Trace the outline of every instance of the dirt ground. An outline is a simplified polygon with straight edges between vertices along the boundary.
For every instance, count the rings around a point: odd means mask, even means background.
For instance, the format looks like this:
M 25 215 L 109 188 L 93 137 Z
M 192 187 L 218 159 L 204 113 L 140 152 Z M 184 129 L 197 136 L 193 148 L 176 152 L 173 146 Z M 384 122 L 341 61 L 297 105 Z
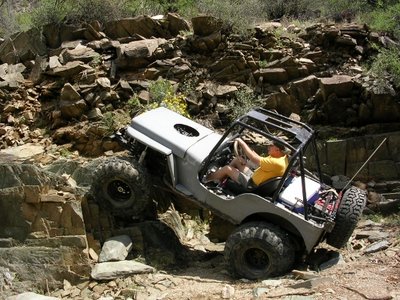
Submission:
M 251 299 L 310 299 L 314 300 L 325 299 L 351 300 L 364 299 L 375 300 L 400 299 L 400 228 L 397 224 L 388 226 L 380 225 L 373 229 L 367 229 L 361 225 L 356 230 L 347 248 L 339 251 L 323 244 L 308 264 L 297 265 L 292 272 L 284 276 L 260 281 L 236 280 L 229 276 L 226 270 L 223 258 L 223 244 L 217 244 L 209 243 L 203 246 L 193 245 L 193 261 L 189 263 L 187 267 L 174 270 L 159 270 L 155 273 L 137 275 L 104 283 L 92 282 L 74 288 L 66 288 L 51 295 L 67 299 L 123 299 L 146 300 L 179 300 L 238 299 L 242 300 Z M 313 265 L 319 265 L 320 271 L 311 270 Z M 372 251 L 374 245 L 381 246 Z M 381 238 L 376 238 L 377 231 Z

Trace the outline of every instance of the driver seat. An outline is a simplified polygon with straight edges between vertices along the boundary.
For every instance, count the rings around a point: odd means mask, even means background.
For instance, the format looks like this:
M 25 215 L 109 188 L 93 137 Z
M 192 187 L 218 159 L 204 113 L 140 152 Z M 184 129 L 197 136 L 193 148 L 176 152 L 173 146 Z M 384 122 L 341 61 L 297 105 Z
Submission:
M 230 179 L 227 180 L 225 184 L 225 188 L 232 192 L 236 194 L 247 193 L 253 193 L 258 195 L 262 197 L 272 197 L 274 193 L 278 187 L 282 177 L 273 177 L 263 182 L 259 185 L 255 187 L 251 188 L 246 188 L 242 186 Z
M 277 189 L 282 178 L 283 177 L 273 177 L 263 182 L 259 185 L 251 189 L 247 189 L 249 192 L 254 193 L 260 196 L 265 197 L 272 197 L 274 193 Z

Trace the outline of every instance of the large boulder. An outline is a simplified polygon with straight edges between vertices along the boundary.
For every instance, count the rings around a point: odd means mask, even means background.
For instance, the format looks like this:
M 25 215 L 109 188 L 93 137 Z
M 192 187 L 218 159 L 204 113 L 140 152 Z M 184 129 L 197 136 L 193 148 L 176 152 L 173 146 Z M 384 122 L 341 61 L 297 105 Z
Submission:
M 112 39 L 118 39 L 139 36 L 146 38 L 157 37 L 169 37 L 169 32 L 162 26 L 160 22 L 148 16 L 136 16 L 138 17 L 128 18 L 112 21 L 106 23 L 104 31 L 107 36 Z
M 211 35 L 212 33 L 220 31 L 222 28 L 222 21 L 212 16 L 203 15 L 201 16 L 197 16 L 192 18 L 191 20 L 194 33 L 196 35 L 203 37 Z
M 13 35 L 0 44 L 0 62 L 11 64 L 15 64 L 19 62 L 23 62 L 34 59 L 37 55 L 42 56 L 47 54 L 47 48 L 44 39 L 39 30 L 32 29 L 25 32 L 20 32 Z
M 320 87 L 322 94 L 324 100 L 326 101 L 331 94 L 335 94 L 338 97 L 348 97 L 352 95 L 352 91 L 354 84 L 354 83 L 351 76 L 345 75 L 335 75 L 331 77 L 321 78 L 320 79 Z
M 131 42 L 126 44 L 121 44 L 117 49 L 117 66 L 121 68 L 137 68 L 144 67 L 156 59 L 154 55 L 158 47 L 162 45 L 167 43 L 167 40 L 160 38 L 155 38 L 151 39 L 147 39 L 136 41 Z

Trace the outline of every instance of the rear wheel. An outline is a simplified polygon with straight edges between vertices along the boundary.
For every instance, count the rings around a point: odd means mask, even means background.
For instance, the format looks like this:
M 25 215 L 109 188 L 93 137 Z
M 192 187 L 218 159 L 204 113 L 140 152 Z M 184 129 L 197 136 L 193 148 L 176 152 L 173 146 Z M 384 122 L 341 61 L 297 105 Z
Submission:
M 149 193 L 147 174 L 138 164 L 122 159 L 114 158 L 105 161 L 98 166 L 93 177 L 93 183 L 91 189 L 91 193 L 102 209 L 116 217 L 126 218 L 127 217 L 136 219 L 141 218 L 149 202 L 148 191 Z
M 274 225 L 263 222 L 252 222 L 243 225 L 238 228 L 231 234 L 226 242 L 225 249 L 225 257 L 229 270 L 233 276 L 240 278 L 245 278 L 253 280 L 275 276 L 283 274 L 290 270 L 295 259 L 295 252 L 293 243 L 291 238 L 285 231 Z
M 366 192 L 356 187 L 352 187 L 345 191 L 340 203 L 335 220 L 335 225 L 332 231 L 328 233 L 326 241 L 330 245 L 338 249 L 344 247 L 348 241 L 356 226 L 358 221 L 361 216 L 366 204 L 367 198 Z

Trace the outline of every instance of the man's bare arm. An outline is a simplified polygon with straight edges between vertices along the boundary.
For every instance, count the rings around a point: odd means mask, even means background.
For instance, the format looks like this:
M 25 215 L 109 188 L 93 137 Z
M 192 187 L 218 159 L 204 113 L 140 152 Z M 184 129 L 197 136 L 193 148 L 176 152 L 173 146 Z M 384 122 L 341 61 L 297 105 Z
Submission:
M 247 157 L 254 163 L 258 166 L 260 165 L 260 163 L 261 157 L 242 140 L 242 139 L 239 138 L 237 139 L 239 144 L 242 148 Z

